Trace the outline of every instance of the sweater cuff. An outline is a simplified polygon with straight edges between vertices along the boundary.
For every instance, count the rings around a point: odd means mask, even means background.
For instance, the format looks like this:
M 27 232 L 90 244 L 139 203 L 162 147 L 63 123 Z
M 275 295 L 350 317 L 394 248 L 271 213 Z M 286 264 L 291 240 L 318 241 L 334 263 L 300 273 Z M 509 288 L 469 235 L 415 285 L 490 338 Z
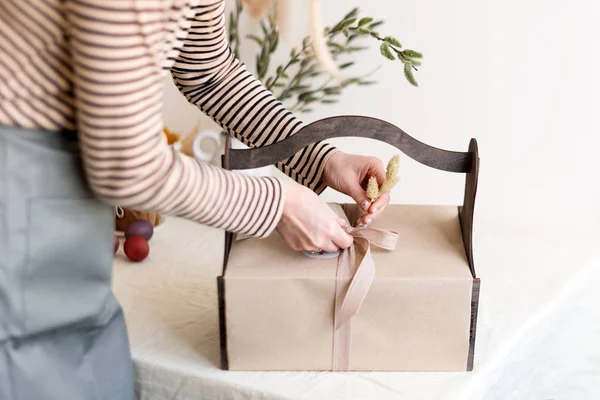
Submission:
M 241 189 L 243 195 L 241 201 L 241 208 L 237 214 L 236 223 L 224 227 L 226 230 L 238 233 L 245 237 L 249 237 L 264 238 L 270 235 L 275 229 L 282 215 L 285 201 L 285 195 L 282 183 L 277 178 L 269 177 L 254 177 L 235 174 L 240 177 Z
M 328 161 L 331 156 L 341 151 L 340 150 L 326 143 L 327 149 L 325 155 L 322 159 L 320 163 L 320 167 L 317 172 L 316 177 L 317 175 L 317 180 L 313 187 L 309 187 L 318 195 L 320 194 L 328 187 L 323 180 L 322 177 L 323 172 Z
M 195 163 L 200 167 L 203 190 L 193 197 L 201 199 L 195 208 L 196 212 L 188 217 L 194 219 L 198 222 L 246 236 L 262 238 L 268 236 L 276 227 L 282 215 L 285 200 L 283 185 L 276 177 L 258 177 L 245 175 L 225 170 L 206 163 Z
M 254 234 L 255 237 L 262 238 L 268 237 L 276 228 L 282 216 L 285 204 L 286 194 L 283 183 L 279 179 L 271 177 L 263 177 L 262 179 L 269 181 L 269 183 L 273 185 L 273 190 L 272 194 L 273 198 L 271 210 L 265 210 L 263 219 L 260 224 L 265 227 Z
M 293 179 L 298 183 L 309 188 L 318 194 L 322 192 L 326 187 L 321 178 L 325 165 L 330 156 L 338 151 L 335 147 L 325 142 L 317 142 L 304 148 L 282 163 L 278 165 L 282 171 Z

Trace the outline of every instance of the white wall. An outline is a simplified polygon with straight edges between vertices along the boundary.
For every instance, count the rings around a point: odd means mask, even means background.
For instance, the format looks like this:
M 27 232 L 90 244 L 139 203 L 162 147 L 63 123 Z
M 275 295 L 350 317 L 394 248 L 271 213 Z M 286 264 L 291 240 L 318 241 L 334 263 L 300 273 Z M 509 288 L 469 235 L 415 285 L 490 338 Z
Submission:
M 380 56 L 375 43 L 354 71 L 365 72 L 378 65 L 384 66 L 377 75 L 380 85 L 348 89 L 339 105 L 319 107 L 314 113 L 300 115 L 306 122 L 332 115 L 359 114 L 381 118 L 396 124 L 418 139 L 436 147 L 465 151 L 471 136 L 478 139 L 481 158 L 481 173 L 476 213 L 479 221 L 502 224 L 509 220 L 521 228 L 535 225 L 552 231 L 600 228 L 600 177 L 599 157 L 600 133 L 599 56 L 598 52 L 600 5 L 594 0 L 477 1 L 473 0 L 427 1 L 372 0 L 368 2 L 323 0 L 324 21 L 331 24 L 355 5 L 360 5 L 364 14 L 384 18 L 387 22 L 380 31 L 395 36 L 407 46 L 425 53 L 424 64 L 416 76 L 422 86 L 414 89 L 405 82 L 399 63 L 388 62 Z M 402 182 L 393 192 L 393 201 L 400 203 L 458 203 L 462 201 L 463 176 L 431 170 L 404 157 L 402 161 Z M 165 120 L 170 127 L 181 130 L 189 129 L 201 112 L 188 105 L 169 82 L 166 95 Z M 333 142 L 345 151 L 380 156 L 385 162 L 395 152 L 389 146 L 362 139 L 338 139 Z M 242 58 L 253 68 L 254 44 L 244 47 Z M 295 17 L 304 18 L 303 0 L 289 0 L 295 4 Z M 332 192 L 325 194 L 328 200 L 342 200 Z M 284 60 L 289 48 L 284 45 L 279 49 Z M 251 29 L 251 21 L 242 21 L 245 29 Z

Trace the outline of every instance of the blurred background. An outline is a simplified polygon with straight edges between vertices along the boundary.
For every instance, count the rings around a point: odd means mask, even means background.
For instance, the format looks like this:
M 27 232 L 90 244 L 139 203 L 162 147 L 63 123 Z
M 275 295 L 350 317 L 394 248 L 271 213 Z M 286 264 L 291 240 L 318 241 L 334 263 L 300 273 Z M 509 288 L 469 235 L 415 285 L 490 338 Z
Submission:
M 348 57 L 357 63 L 343 72 L 349 75 L 361 75 L 382 66 L 372 77 L 379 84 L 347 87 L 336 104 L 316 104 L 311 113 L 299 113 L 298 117 L 307 122 L 334 115 L 355 114 L 380 118 L 395 124 L 417 139 L 435 147 L 466 152 L 470 138 L 477 138 L 481 157 L 481 169 L 475 221 L 509 230 L 544 229 L 548 235 L 566 235 L 573 230 L 588 232 L 599 237 L 600 219 L 600 154 L 600 80 L 597 75 L 600 68 L 600 58 L 597 41 L 600 36 L 600 4 L 594 0 L 543 0 L 488 2 L 471 0 L 441 1 L 372 0 L 368 2 L 348 1 L 322 1 L 323 25 L 332 26 L 354 7 L 360 7 L 360 15 L 387 21 L 377 31 L 398 38 L 404 46 L 424 53 L 423 65 L 415 75 L 420 87 L 412 87 L 403 76 L 402 63 L 387 60 L 380 55 L 379 44 L 371 38 L 360 39 L 360 44 L 370 48 Z M 392 203 L 457 204 L 462 203 L 464 176 L 428 169 L 405 156 L 401 160 L 401 182 L 392 193 Z M 165 125 L 177 132 L 190 132 L 200 120 L 200 131 L 219 131 L 218 127 L 181 96 L 169 77 L 165 80 L 166 92 L 164 113 Z M 290 49 L 308 33 L 308 5 L 304 0 L 290 0 L 292 20 L 291 43 L 281 41 L 271 63 L 272 68 L 289 60 Z M 330 141 L 346 152 L 377 156 L 385 162 L 398 151 L 388 145 L 364 139 L 340 139 Z M 252 40 L 242 39 L 239 55 L 250 71 L 256 72 L 255 57 L 260 48 Z M 241 36 L 261 33 L 260 25 L 244 12 L 238 25 Z M 324 195 L 327 201 L 351 201 L 328 188 Z M 265 168 L 260 173 L 279 174 L 275 168 Z

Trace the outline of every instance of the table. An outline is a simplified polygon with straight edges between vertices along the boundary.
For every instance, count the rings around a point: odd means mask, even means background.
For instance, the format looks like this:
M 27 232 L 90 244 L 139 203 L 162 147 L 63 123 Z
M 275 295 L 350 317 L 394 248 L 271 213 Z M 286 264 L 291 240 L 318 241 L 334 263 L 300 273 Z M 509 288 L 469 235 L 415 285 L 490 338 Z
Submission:
M 560 399 L 595 400 L 600 398 L 600 254 L 598 238 L 590 235 L 559 235 L 535 231 L 515 230 L 482 222 L 476 224 L 475 256 L 478 275 L 482 281 L 474 371 L 469 373 L 418 373 L 236 372 L 220 370 L 216 278 L 220 274 L 223 250 L 223 235 L 221 231 L 177 218 L 168 218 L 152 237 L 150 258 L 138 264 L 128 262 L 120 249 L 114 264 L 114 290 L 124 309 L 134 359 L 137 397 L 144 400 L 299 399 L 305 400 L 330 399 L 503 399 Z

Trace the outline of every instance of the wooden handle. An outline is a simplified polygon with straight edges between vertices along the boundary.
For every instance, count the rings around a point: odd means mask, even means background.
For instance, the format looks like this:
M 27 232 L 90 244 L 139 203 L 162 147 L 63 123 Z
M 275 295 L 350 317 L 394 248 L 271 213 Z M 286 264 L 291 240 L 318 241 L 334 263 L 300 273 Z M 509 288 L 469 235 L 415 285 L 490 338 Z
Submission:
M 392 124 L 382 120 L 363 116 L 337 116 L 320 120 L 306 126 L 297 133 L 279 142 L 267 146 L 251 149 L 230 149 L 223 161 L 231 170 L 258 168 L 274 164 L 286 159 L 312 143 L 336 137 L 361 137 L 375 139 L 389 144 L 397 148 L 411 158 L 423 164 L 436 169 L 450 172 L 467 173 L 471 170 L 472 157 L 470 153 L 448 151 L 430 146 L 415 139 L 399 128 Z
M 399 128 L 392 124 L 382 120 L 363 116 L 339 116 L 322 119 L 306 126 L 294 135 L 279 142 L 267 146 L 250 149 L 231 149 L 229 138 L 222 159 L 224 169 L 234 170 L 264 167 L 286 159 L 312 143 L 335 137 L 361 137 L 375 139 L 392 145 L 414 160 L 432 168 L 445 171 L 466 174 L 465 192 L 463 205 L 459 207 L 459 214 L 464 245 L 466 255 L 472 275 L 476 278 L 473 256 L 472 234 L 474 209 L 479 169 L 479 159 L 477 143 L 475 139 L 471 139 L 468 152 L 455 152 L 432 147 L 415 139 Z M 226 255 L 231 243 L 231 237 L 227 237 Z

